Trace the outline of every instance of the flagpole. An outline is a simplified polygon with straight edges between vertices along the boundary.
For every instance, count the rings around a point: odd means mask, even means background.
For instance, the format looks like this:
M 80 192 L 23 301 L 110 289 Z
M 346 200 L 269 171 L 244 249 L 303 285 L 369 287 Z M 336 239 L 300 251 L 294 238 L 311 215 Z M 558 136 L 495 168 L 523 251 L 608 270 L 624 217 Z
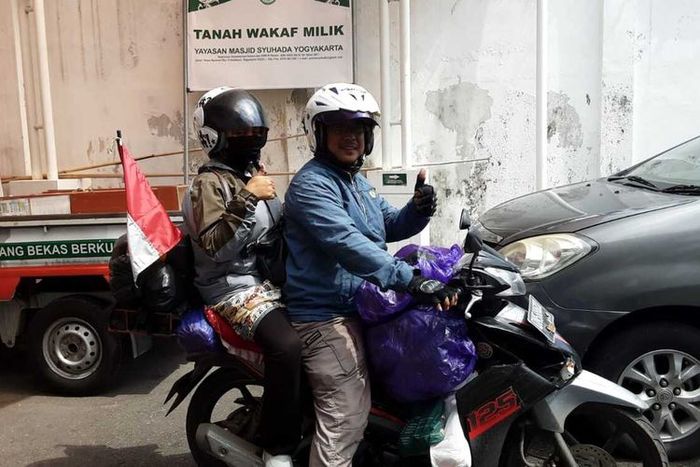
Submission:
M 120 159 L 121 161 L 123 158 L 123 153 L 122 138 L 122 134 L 121 130 L 116 130 L 117 138 L 116 137 L 117 148 Z

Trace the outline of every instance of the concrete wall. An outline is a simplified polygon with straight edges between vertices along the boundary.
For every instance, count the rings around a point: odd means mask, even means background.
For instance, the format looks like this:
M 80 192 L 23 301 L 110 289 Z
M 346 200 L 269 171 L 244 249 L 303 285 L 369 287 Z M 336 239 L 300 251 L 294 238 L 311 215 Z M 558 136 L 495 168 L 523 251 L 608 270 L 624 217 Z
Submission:
M 113 142 L 117 128 L 122 130 L 128 147 L 135 156 L 181 151 L 184 143 L 183 126 L 186 122 L 190 132 L 190 147 L 199 147 L 190 128 L 191 116 L 183 117 L 182 13 L 180 0 L 54 0 L 45 2 L 51 85 L 59 171 L 118 161 Z M 0 176 L 25 175 L 18 119 L 18 95 L 11 15 L 0 17 L 0 62 L 5 70 L 0 85 L 0 104 L 5 111 L 0 117 Z M 270 138 L 300 133 L 299 116 L 308 96 L 307 90 L 263 91 L 257 93 L 268 111 L 272 128 Z M 302 137 L 280 142 L 272 142 L 264 149 L 264 158 L 272 170 L 288 171 L 288 157 L 298 165 L 305 142 Z M 177 155 L 143 161 L 140 165 L 146 173 L 182 174 L 183 158 Z M 34 57 L 27 53 L 24 58 L 27 75 L 27 100 L 32 109 L 40 101 Z M 31 1 L 18 0 L 25 20 L 21 40 L 31 46 L 34 42 L 32 24 Z M 33 154 L 43 153 L 43 133 L 32 128 L 41 124 L 41 116 L 30 116 L 29 128 Z M 112 186 L 121 183 L 118 178 L 96 178 L 92 186 Z M 152 184 L 169 184 L 181 182 L 182 178 L 160 178 L 152 178 Z M 191 158 L 191 169 L 195 170 L 204 158 L 196 151 Z M 88 171 L 109 174 L 121 174 L 117 166 Z M 193 108 L 202 93 L 194 93 L 189 96 L 189 109 Z M 45 165 L 40 158 L 39 163 L 45 174 Z M 31 13 L 25 14 L 25 5 Z
M 461 160 L 459 164 L 432 167 L 430 175 L 442 198 L 431 242 L 446 244 L 458 240 L 455 222 L 463 205 L 476 215 L 507 199 L 535 189 L 535 54 L 536 0 L 412 0 L 412 49 L 413 163 Z M 700 2 L 693 0 L 558 0 L 549 2 L 549 84 L 547 185 L 570 183 L 610 173 L 697 134 L 700 94 L 695 91 L 700 65 L 694 60 L 700 39 Z M 192 119 L 182 113 L 182 21 L 180 0 L 54 0 L 45 2 L 59 170 L 117 160 L 112 143 L 117 128 L 124 130 L 128 146 L 136 156 L 182 150 L 184 125 Z M 0 177 L 26 174 L 18 112 L 19 100 L 11 16 L 0 16 L 0 64 L 4 70 L 0 90 Z M 379 97 L 379 9 L 377 0 L 356 0 L 356 80 Z M 270 116 L 272 139 L 301 133 L 301 110 L 312 90 L 257 91 Z M 294 171 L 309 158 L 304 137 L 268 143 L 263 156 L 272 171 Z M 392 114 L 399 118 L 398 2 L 391 2 L 392 58 Z M 182 173 L 181 156 L 143 161 L 146 173 Z M 38 87 L 32 56 L 24 56 L 29 108 L 36 107 Z M 43 151 L 39 117 L 30 112 L 30 141 L 33 154 Z M 30 50 L 32 38 L 31 21 L 21 23 L 25 49 Z M 376 166 L 382 156 L 379 142 L 367 165 Z M 118 184 L 119 179 L 95 179 L 95 186 Z M 390 132 L 396 152 L 400 150 L 398 128 Z M 180 178 L 153 178 L 153 183 L 176 183 Z M 192 153 L 192 170 L 202 161 L 201 154 Z M 200 94 L 189 95 L 189 108 L 193 108 Z M 22 12 L 32 0 L 16 0 Z M 117 175 L 114 167 L 99 171 Z M 198 146 L 190 131 L 190 145 Z
M 0 116 L 0 179 L 15 174 L 24 174 L 24 162 L 21 156 L 22 150 L 21 128 L 19 114 L 19 104 L 18 81 L 15 63 L 15 54 L 13 22 L 12 14 L 0 15 L 0 64 L 3 70 L 0 82 L 0 107 L 3 111 Z
M 677 0 L 673 2 L 665 2 L 657 0 L 643 0 L 636 3 L 637 18 L 634 39 L 635 61 L 634 156 L 635 160 L 642 159 L 699 134 L 700 92 L 697 87 L 700 82 L 700 65 L 697 58 L 700 47 L 700 3 L 693 0 Z

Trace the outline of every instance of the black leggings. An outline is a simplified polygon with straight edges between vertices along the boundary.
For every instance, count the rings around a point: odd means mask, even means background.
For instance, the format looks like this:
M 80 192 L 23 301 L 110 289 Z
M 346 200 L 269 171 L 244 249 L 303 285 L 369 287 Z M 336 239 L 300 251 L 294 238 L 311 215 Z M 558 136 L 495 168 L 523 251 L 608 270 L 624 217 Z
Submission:
M 301 363 L 301 342 L 297 333 L 291 326 L 283 310 L 275 309 L 268 313 L 257 326 L 254 336 L 255 342 L 262 348 L 265 364 L 263 405 L 261 419 L 261 431 L 263 448 L 272 455 L 292 454 L 301 438 L 301 406 L 300 397 Z

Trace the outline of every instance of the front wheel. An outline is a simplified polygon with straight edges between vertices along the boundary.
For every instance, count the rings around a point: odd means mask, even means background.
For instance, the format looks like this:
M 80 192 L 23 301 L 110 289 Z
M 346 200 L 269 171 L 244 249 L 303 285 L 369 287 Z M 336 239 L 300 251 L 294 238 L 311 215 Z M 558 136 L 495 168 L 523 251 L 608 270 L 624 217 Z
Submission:
M 614 336 L 597 348 L 591 358 L 591 370 L 604 377 L 616 382 L 641 398 L 648 405 L 644 415 L 650 420 L 660 435 L 671 457 L 675 459 L 695 458 L 700 454 L 700 332 L 696 327 L 675 323 L 650 323 L 632 327 Z
M 199 467 L 227 467 L 224 463 L 211 456 L 197 443 L 196 436 L 197 429 L 201 423 L 210 423 L 215 424 L 254 444 L 259 444 L 260 415 L 262 388 L 262 380 L 256 379 L 233 368 L 220 368 L 207 377 L 198 387 L 193 395 L 188 408 L 186 419 L 186 429 L 188 444 L 193 457 Z
M 669 466 L 666 452 L 658 434 L 648 420 L 638 412 L 606 405 L 588 404 L 577 409 L 567 418 L 563 437 L 572 456 L 578 465 L 595 465 L 603 467 L 614 467 L 621 463 L 630 462 L 647 467 L 665 467 Z M 537 429 L 530 425 L 515 426 L 506 445 L 508 450 L 505 454 L 504 466 L 511 467 L 526 465 L 546 467 L 553 465 L 562 465 L 562 455 L 555 442 L 553 434 Z

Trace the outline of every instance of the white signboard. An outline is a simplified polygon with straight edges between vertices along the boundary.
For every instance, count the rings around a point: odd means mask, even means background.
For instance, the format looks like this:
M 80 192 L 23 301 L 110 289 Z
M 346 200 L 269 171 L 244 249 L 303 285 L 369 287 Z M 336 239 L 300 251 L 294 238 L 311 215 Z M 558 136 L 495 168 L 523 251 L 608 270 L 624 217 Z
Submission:
M 187 28 L 188 86 L 189 91 L 202 91 L 223 85 L 253 89 L 281 89 L 318 87 L 331 82 L 353 82 L 352 0 L 188 0 Z

